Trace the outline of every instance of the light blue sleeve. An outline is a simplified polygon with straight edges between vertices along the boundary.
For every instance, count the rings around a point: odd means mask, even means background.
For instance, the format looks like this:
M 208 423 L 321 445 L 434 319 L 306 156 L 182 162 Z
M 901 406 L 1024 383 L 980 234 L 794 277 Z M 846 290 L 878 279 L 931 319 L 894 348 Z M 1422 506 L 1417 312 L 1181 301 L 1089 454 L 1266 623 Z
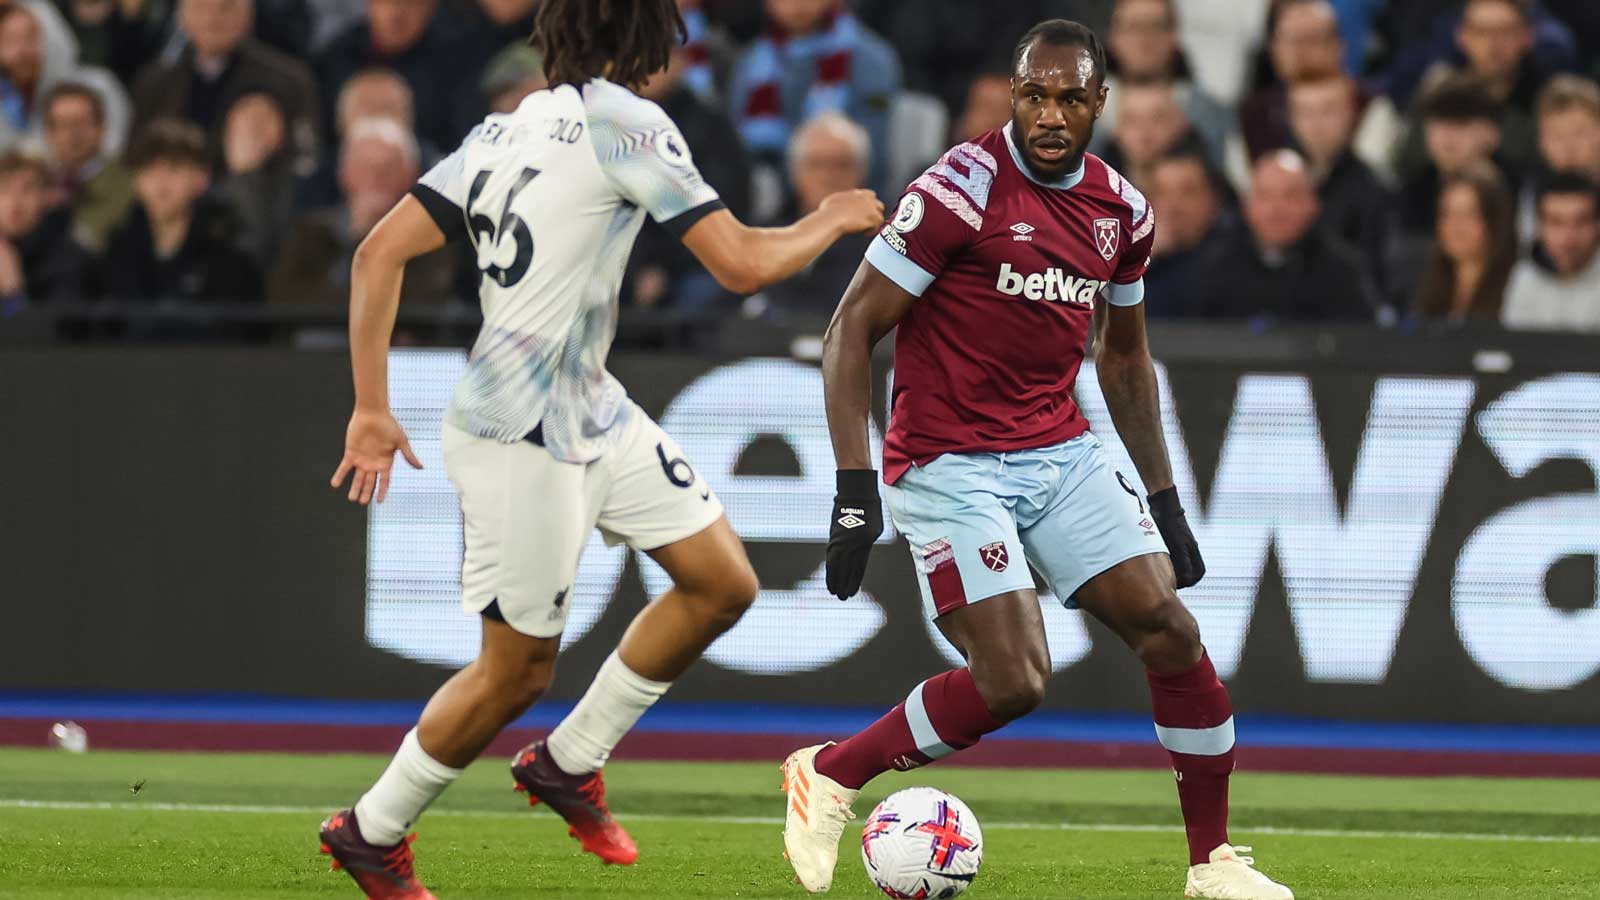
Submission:
M 1105 289 L 1105 297 L 1111 305 L 1126 307 L 1135 306 L 1143 301 L 1145 294 L 1145 286 L 1142 278 L 1128 284 L 1108 283 Z
M 880 234 L 869 246 L 865 258 L 870 265 L 914 297 L 920 298 L 935 279 L 935 275 L 926 271 L 904 255 L 893 249 Z

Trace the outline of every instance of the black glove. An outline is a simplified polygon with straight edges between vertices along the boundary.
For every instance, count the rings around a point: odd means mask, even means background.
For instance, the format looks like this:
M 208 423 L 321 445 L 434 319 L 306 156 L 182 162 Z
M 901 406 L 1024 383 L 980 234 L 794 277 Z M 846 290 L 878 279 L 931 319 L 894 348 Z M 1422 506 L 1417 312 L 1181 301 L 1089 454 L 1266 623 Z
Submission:
M 1177 588 L 1188 588 L 1198 583 L 1204 576 L 1206 569 L 1195 538 L 1188 524 L 1175 487 L 1170 487 L 1147 496 L 1150 512 L 1169 551 Z
M 884 529 L 877 485 L 879 476 L 875 470 L 851 469 L 836 472 L 837 492 L 833 506 L 826 558 L 826 585 L 829 592 L 843 601 L 859 592 L 871 550 Z

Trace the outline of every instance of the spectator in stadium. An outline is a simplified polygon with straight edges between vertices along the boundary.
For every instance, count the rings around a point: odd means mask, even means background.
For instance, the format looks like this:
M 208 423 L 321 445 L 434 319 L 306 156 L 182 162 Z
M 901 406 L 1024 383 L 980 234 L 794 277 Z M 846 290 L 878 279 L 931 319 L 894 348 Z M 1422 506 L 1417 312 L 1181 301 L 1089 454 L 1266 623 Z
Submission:
M 77 41 L 80 63 L 106 68 L 124 83 L 131 82 L 138 70 L 158 54 L 166 37 L 164 30 L 168 11 L 165 3 L 142 0 L 56 0 L 56 4 Z
M 314 3 L 309 0 L 254 0 L 258 13 L 253 24 L 253 33 L 256 38 L 269 46 L 297 59 L 306 59 L 311 50 L 316 17 L 321 9 L 313 9 Z
M 351 124 L 341 150 L 338 176 L 343 198 L 337 206 L 310 211 L 295 221 L 269 278 L 268 295 L 270 302 L 342 305 L 349 302 L 350 276 L 355 249 L 377 223 L 407 193 L 420 175 L 420 152 L 415 137 L 392 118 L 364 118 Z M 448 246 L 408 264 L 402 288 L 402 302 L 446 303 L 451 299 L 456 255 Z
M 468 0 L 469 9 L 465 17 L 468 21 L 469 39 L 476 59 L 487 59 L 513 45 L 526 46 L 533 31 L 533 23 L 539 0 Z
M 1426 161 L 1401 184 L 1397 197 L 1401 231 L 1410 235 L 1427 237 L 1433 234 L 1442 177 L 1478 162 L 1493 161 L 1505 171 L 1506 167 L 1497 159 L 1502 140 L 1501 111 L 1479 79 L 1466 73 L 1443 78 L 1419 99 L 1418 109 L 1421 137 L 1426 153 Z
M 1373 321 L 1378 306 L 1363 274 L 1359 253 L 1316 227 L 1320 207 L 1309 167 L 1297 153 L 1284 149 L 1264 156 L 1253 167 L 1251 185 L 1242 210 L 1247 228 L 1239 229 L 1209 249 L 1198 263 L 1199 270 L 1211 274 L 1197 283 L 1196 307 L 1209 318 L 1249 319 L 1265 325 L 1275 322 Z
M 722 109 L 711 105 L 683 78 L 694 62 L 686 47 L 673 49 L 667 68 L 653 75 L 639 93 L 660 105 L 680 129 L 699 170 L 733 213 L 742 219 L 748 214 L 751 191 L 751 171 L 742 150 L 739 133 Z M 677 238 L 648 218 L 636 241 L 627 276 L 624 295 L 635 305 L 673 308 L 690 314 L 706 312 L 730 298 Z
M 1478 163 L 1446 176 L 1440 196 L 1435 242 L 1412 306 L 1414 314 L 1422 319 L 1455 322 L 1470 320 L 1499 322 L 1508 280 L 1517 256 L 1512 194 L 1499 170 L 1486 163 Z
M 824 113 L 801 126 L 789 148 L 789 179 L 794 188 L 793 217 L 809 215 L 833 192 L 861 188 L 866 182 L 871 151 L 870 138 L 866 130 L 839 113 Z M 874 234 L 852 234 L 830 246 L 813 264 L 789 280 L 773 285 L 747 302 L 746 311 L 779 322 L 820 325 L 829 319 L 856 271 Z
M 1009 50 L 1021 36 L 1041 20 L 1059 17 L 1078 19 L 1096 28 L 1100 35 L 1109 19 L 1110 0 L 942 0 L 938 2 L 905 2 L 901 0 L 857 0 L 854 6 L 892 45 L 904 65 L 904 83 L 912 89 L 937 96 L 952 112 L 963 105 L 974 73 L 1000 68 L 1009 72 Z M 738 5 L 736 0 L 721 5 Z
M 1108 98 L 1096 131 L 1097 139 L 1116 128 L 1122 101 L 1121 85 L 1152 81 L 1169 82 L 1187 120 L 1204 141 L 1211 159 L 1222 161 L 1232 130 L 1232 123 L 1225 107 L 1207 94 L 1194 82 L 1185 53 L 1179 44 L 1176 0 L 1117 0 L 1106 39 L 1108 55 Z M 1101 145 L 1091 145 L 1091 150 L 1100 153 Z
M 1356 156 L 1351 146 L 1358 100 L 1358 88 L 1355 82 L 1342 74 L 1323 79 L 1299 81 L 1288 88 L 1291 129 L 1296 145 L 1307 162 L 1317 187 L 1321 209 L 1321 226 L 1361 252 L 1368 272 L 1373 274 L 1380 289 L 1388 289 L 1388 253 L 1393 225 L 1392 205 L 1389 190 L 1372 169 Z
M 86 300 L 87 276 L 92 267 L 87 254 L 70 238 L 71 216 L 65 208 L 51 208 L 48 201 L 51 172 L 44 160 L 13 150 L 0 156 L 0 305 L 12 308 L 29 303 Z
M 1537 105 L 1537 137 L 1541 167 L 1548 172 L 1568 171 L 1583 174 L 1600 183 L 1600 85 L 1591 79 L 1568 74 L 1553 77 L 1540 93 Z
M 120 161 L 104 153 L 106 127 L 104 104 L 98 93 L 80 84 L 66 82 L 56 86 L 43 100 L 45 142 L 64 203 L 71 212 L 73 237 L 86 247 L 96 251 L 102 250 L 112 230 L 122 222 L 134 200 L 132 175 Z
M 480 80 L 480 90 L 492 112 L 507 113 L 513 112 L 528 95 L 546 87 L 548 82 L 543 69 L 543 55 L 536 49 L 525 44 L 518 44 L 507 47 L 491 58 Z
M 1229 200 L 1225 181 L 1209 160 L 1203 147 L 1194 141 L 1184 143 L 1156 163 L 1150 177 L 1149 199 L 1160 216 L 1151 264 L 1145 276 L 1147 311 L 1152 317 L 1195 317 L 1203 312 L 1195 307 L 1194 285 L 1204 277 L 1196 266 L 1207 250 L 1223 233 Z
M 1461 30 L 1466 0 L 1409 0 L 1403 3 L 1385 3 L 1375 17 L 1378 43 L 1388 50 L 1389 58 L 1385 77 L 1387 93 L 1402 105 L 1411 102 L 1432 76 L 1468 64 L 1461 47 Z M 1579 53 L 1582 45 L 1595 41 L 1594 36 L 1585 38 L 1587 21 L 1600 22 L 1600 8 L 1590 0 L 1536 0 L 1525 5 L 1533 35 L 1533 48 L 1528 56 L 1545 72 L 1574 70 L 1578 60 L 1595 57 Z
M 477 93 L 478 69 L 484 59 L 470 56 L 471 46 L 439 11 L 439 0 L 366 0 L 364 17 L 334 39 L 319 55 L 317 69 L 326 104 L 332 109 L 343 86 L 356 73 L 377 65 L 396 71 L 409 85 L 415 98 L 418 135 L 437 148 L 455 148 L 482 117 L 485 107 Z
M 240 98 L 226 113 L 223 137 L 223 169 L 213 193 L 226 203 L 237 218 L 238 229 L 233 243 L 253 257 L 261 267 L 269 266 L 293 214 L 295 175 L 285 149 L 287 145 L 287 124 L 283 112 L 272 96 L 264 93 L 253 93 Z
M 1012 92 L 1010 71 L 1001 69 L 983 72 L 974 77 L 968 85 L 965 102 L 953 123 L 950 136 L 952 143 L 965 142 L 1010 123 L 1012 115 Z
M 1502 138 L 1501 156 L 1517 171 L 1528 171 L 1538 162 L 1534 111 L 1539 91 L 1553 73 L 1570 65 L 1572 40 L 1568 34 L 1566 52 L 1550 53 L 1544 61 L 1535 56 L 1536 36 L 1532 0 L 1466 0 L 1452 34 L 1456 54 L 1435 63 L 1423 76 L 1421 82 L 1426 87 L 1447 73 L 1469 73 L 1476 76 L 1488 96 L 1498 105 Z
M 1121 86 L 1121 111 L 1102 156 L 1105 161 L 1142 190 L 1147 190 L 1151 183 L 1151 170 L 1162 157 L 1182 140 L 1193 135 L 1193 131 L 1178 100 L 1177 90 L 1171 82 L 1162 81 L 1129 82 Z
M 1503 323 L 1511 329 L 1561 331 L 1600 334 L 1600 187 L 1584 176 L 1574 173 L 1556 173 L 1542 183 L 1538 196 L 1538 241 L 1532 256 L 1519 262 L 1512 272 L 1503 313 Z
M 1276 0 L 1230 0 L 1220 3 L 1215 0 L 1176 0 L 1179 25 L 1179 38 L 1193 71 L 1194 80 L 1210 95 L 1230 109 L 1236 108 L 1249 89 L 1254 56 L 1265 41 L 1268 33 L 1268 13 Z
M 177 23 L 188 44 L 175 56 L 149 64 L 138 77 L 133 90 L 137 127 L 160 118 L 182 118 L 205 130 L 215 159 L 222 158 L 227 113 L 244 95 L 255 93 L 269 94 L 281 108 L 286 121 L 287 148 L 297 172 L 310 172 L 316 164 L 320 138 L 320 115 L 315 80 L 304 63 L 270 47 L 250 35 L 256 0 L 178 0 Z
M 875 146 L 868 184 L 882 187 L 888 172 L 887 147 L 890 105 L 901 86 L 900 62 L 893 47 L 858 21 L 840 0 L 764 0 L 771 31 L 748 46 L 736 66 L 729 92 L 732 114 L 748 150 L 762 163 L 778 166 L 798 125 L 824 112 L 839 111 L 866 128 Z
M 1239 119 L 1249 157 L 1254 160 L 1262 154 L 1291 144 L 1292 134 L 1288 105 L 1288 88 L 1303 82 L 1323 81 L 1342 76 L 1344 47 L 1334 6 L 1329 0 L 1284 0 L 1276 8 L 1267 55 L 1276 81 L 1257 89 L 1242 103 Z M 1357 155 L 1381 172 L 1389 172 L 1393 165 L 1393 149 L 1403 134 L 1403 124 L 1390 101 L 1358 84 L 1351 145 Z
M 409 84 L 394 71 L 383 67 L 372 67 L 359 72 L 347 80 L 334 104 L 334 137 L 341 145 L 353 122 L 366 118 L 390 118 L 408 131 L 416 133 L 415 97 Z M 324 157 L 313 174 L 302 179 L 296 189 L 295 209 L 304 210 L 335 206 L 340 202 L 339 175 L 339 154 L 329 154 Z M 440 149 L 419 136 L 418 140 L 425 168 L 442 156 Z
M 24 139 L 34 147 L 43 136 L 43 100 L 57 84 L 70 81 L 86 85 L 100 94 L 106 115 L 109 150 L 120 148 L 128 128 L 128 102 L 123 88 L 109 72 L 76 64 L 77 49 L 71 34 L 52 6 L 37 2 L 14 2 L 0 6 L 0 147 L 9 147 Z
M 252 257 L 233 246 L 234 223 L 226 208 L 204 196 L 210 184 L 212 161 L 204 131 L 182 120 L 157 120 L 147 125 L 130 147 L 127 160 L 134 173 L 138 202 L 125 223 L 112 236 L 103 267 L 103 284 L 107 297 L 123 302 L 142 303 L 171 300 L 199 303 L 251 302 L 261 299 L 261 274 Z

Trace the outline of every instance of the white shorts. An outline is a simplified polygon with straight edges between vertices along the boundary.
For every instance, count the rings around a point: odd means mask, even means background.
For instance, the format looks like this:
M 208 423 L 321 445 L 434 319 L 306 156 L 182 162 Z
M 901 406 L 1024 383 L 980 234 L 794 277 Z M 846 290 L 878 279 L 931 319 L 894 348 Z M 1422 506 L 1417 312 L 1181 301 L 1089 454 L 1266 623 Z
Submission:
M 464 609 L 477 615 L 495 602 L 506 623 L 528 636 L 547 638 L 563 633 L 580 555 L 597 525 L 610 544 L 625 543 L 641 551 L 655 550 L 700 533 L 723 516 L 723 507 L 709 486 L 683 458 L 678 444 L 636 406 L 615 443 L 601 458 L 586 464 L 560 463 L 546 448 L 524 440 L 509 444 L 469 434 L 446 423 L 441 434 L 446 470 L 461 499 L 465 545 L 462 579 Z

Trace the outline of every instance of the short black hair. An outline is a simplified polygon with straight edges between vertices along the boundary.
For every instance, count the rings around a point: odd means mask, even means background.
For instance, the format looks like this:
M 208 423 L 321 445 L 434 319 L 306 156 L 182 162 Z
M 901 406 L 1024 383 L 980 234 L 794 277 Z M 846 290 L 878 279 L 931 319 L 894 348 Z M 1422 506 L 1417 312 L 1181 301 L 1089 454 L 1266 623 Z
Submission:
M 1491 88 L 1481 77 L 1468 73 L 1459 73 L 1444 77 L 1425 91 L 1419 100 L 1418 111 L 1422 121 L 1466 122 L 1483 120 L 1500 123 L 1504 107 L 1493 98 Z
M 1097 79 L 1103 86 L 1107 69 L 1107 54 L 1105 46 L 1094 30 L 1078 22 L 1062 19 L 1054 19 L 1041 22 L 1030 29 L 1016 45 L 1012 58 L 1012 74 L 1015 75 L 1025 53 L 1036 41 L 1053 46 L 1081 46 L 1088 50 L 1095 65 Z
M 76 82 L 62 82 L 51 88 L 44 98 L 40 107 L 47 122 L 55 103 L 63 98 L 74 97 L 81 98 L 89 104 L 96 124 L 103 126 L 106 121 L 105 101 L 98 92 L 86 85 Z
M 1600 212 L 1600 185 L 1583 173 L 1572 171 L 1558 171 L 1547 173 L 1540 178 L 1537 188 L 1537 198 L 1540 203 L 1548 196 L 1577 194 L 1589 197 L 1595 204 L 1596 210 Z
M 1157 161 L 1152 169 L 1166 163 L 1191 163 L 1199 166 L 1203 173 L 1206 182 L 1222 206 L 1231 207 L 1237 204 L 1237 196 L 1225 175 L 1212 159 L 1202 140 L 1191 133 L 1182 138 Z
M 644 84 L 652 74 L 668 66 L 673 46 L 686 40 L 688 31 L 676 0 L 542 0 L 535 16 L 534 31 L 528 42 L 544 54 L 544 71 L 551 87 L 570 85 L 580 88 L 592 78 L 601 77 L 633 89 Z
M 164 118 L 153 121 L 141 131 L 128 150 L 126 162 L 135 172 L 157 163 L 169 163 L 209 169 L 211 164 L 205 132 L 188 121 L 172 118 Z

